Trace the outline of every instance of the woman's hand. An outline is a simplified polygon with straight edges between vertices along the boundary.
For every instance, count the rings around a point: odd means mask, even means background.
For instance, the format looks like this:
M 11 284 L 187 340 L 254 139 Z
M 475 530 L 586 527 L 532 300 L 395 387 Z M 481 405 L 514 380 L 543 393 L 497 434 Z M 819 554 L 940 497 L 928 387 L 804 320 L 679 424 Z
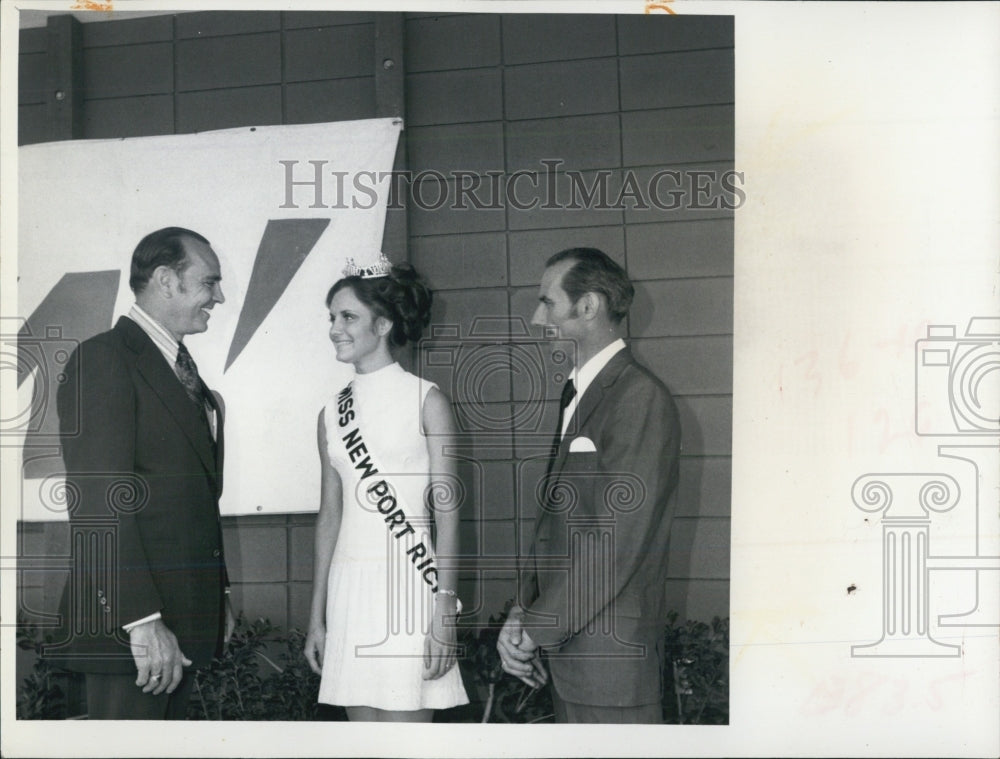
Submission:
M 309 631 L 304 644 L 304 654 L 312 670 L 317 674 L 322 674 L 322 663 L 325 646 L 325 637 L 326 633 L 324 625 L 310 625 Z
M 447 600 L 440 596 L 435 600 L 431 630 L 424 639 L 424 666 L 423 679 L 428 680 L 437 679 L 446 674 L 456 662 L 457 654 L 457 635 L 455 602 L 453 598 Z

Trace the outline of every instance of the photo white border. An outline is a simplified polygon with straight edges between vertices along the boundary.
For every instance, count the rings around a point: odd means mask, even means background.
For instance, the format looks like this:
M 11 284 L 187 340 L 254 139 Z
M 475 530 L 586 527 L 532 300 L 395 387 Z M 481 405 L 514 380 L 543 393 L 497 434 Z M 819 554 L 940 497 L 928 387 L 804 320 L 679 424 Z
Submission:
M 736 212 L 736 257 L 731 619 L 731 724 L 725 727 L 677 726 L 606 727 L 467 725 L 404 725 L 217 723 L 27 723 L 14 721 L 13 625 L 0 629 L 4 676 L 0 688 L 4 756 L 581 756 L 996 756 L 1000 751 L 1000 646 L 996 628 L 957 629 L 964 653 L 960 659 L 855 659 L 849 647 L 878 639 L 881 596 L 880 527 L 851 504 L 851 482 L 866 471 L 920 471 L 935 464 L 934 443 L 913 434 L 913 344 L 928 324 L 965 324 L 970 317 L 997 314 L 1000 184 L 1000 3 L 726 3 L 674 0 L 668 6 L 678 14 L 733 14 L 736 18 L 736 169 L 745 172 L 746 204 Z M 2 116 L 0 123 L 2 248 L 0 290 L 6 315 L 16 295 L 16 189 L 17 9 L 70 9 L 74 3 L 2 0 L 0 21 Z M 642 13 L 642 2 L 468 2 L 420 3 L 420 11 L 489 12 Z M 5 505 L 0 543 L 3 620 L 14 619 L 16 537 L 14 510 Z M 347 3 L 294 1 L 199 3 L 197 9 L 345 10 Z M 178 3 L 117 0 L 116 10 L 178 10 Z M 16 503 L 16 479 L 3 472 L 2 503 Z M 415 10 L 404 3 L 372 2 L 363 10 Z M 984 534 L 987 547 L 1000 556 L 1000 535 Z

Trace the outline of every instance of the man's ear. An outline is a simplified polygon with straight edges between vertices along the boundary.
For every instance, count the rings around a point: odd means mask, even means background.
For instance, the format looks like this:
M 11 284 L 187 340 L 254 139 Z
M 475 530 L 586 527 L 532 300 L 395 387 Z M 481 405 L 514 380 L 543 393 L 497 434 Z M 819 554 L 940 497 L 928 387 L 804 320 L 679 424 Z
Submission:
M 578 301 L 578 306 L 580 314 L 586 319 L 593 319 L 599 314 L 601 306 L 601 297 L 596 293 L 591 291 L 583 294 Z
M 171 298 L 176 289 L 177 279 L 177 274 L 175 270 L 170 267 L 165 265 L 160 265 L 154 270 L 150 278 L 150 284 L 165 298 Z

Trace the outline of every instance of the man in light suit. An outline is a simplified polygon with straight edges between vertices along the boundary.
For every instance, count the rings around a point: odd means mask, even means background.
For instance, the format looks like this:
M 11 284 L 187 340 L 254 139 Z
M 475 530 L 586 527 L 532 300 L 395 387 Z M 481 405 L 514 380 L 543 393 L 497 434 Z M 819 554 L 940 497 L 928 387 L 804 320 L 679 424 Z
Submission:
M 635 292 L 623 269 L 601 251 L 578 247 L 553 255 L 543 273 L 534 324 L 557 328 L 558 337 L 576 341 L 576 364 L 564 389 L 554 453 L 519 590 L 520 605 L 513 608 L 497 642 L 504 669 L 533 686 L 542 686 L 551 674 L 556 722 L 619 723 L 662 723 L 661 686 L 668 536 L 675 505 L 680 446 L 680 426 L 675 402 L 661 381 L 635 361 L 623 340 L 623 322 Z
M 111 330 L 84 341 L 73 354 L 57 398 L 66 467 L 73 567 L 62 600 L 63 642 L 46 648 L 45 655 L 85 675 L 89 719 L 184 719 L 196 669 L 208 665 L 232 626 L 218 502 L 222 487 L 223 424 L 221 405 L 204 384 L 182 338 L 206 330 L 212 306 L 223 301 L 219 260 L 204 236 L 172 226 L 146 235 L 133 252 L 130 280 L 136 304 Z

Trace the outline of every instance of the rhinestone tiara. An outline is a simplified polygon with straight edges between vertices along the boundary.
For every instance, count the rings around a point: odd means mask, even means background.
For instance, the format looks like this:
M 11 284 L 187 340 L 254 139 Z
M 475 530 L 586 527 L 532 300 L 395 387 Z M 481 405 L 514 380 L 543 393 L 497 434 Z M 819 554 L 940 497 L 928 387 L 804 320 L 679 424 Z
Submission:
M 354 258 L 348 258 L 343 273 L 344 277 L 358 276 L 365 279 L 388 276 L 391 272 L 392 264 L 384 253 L 380 253 L 378 259 L 375 264 L 365 267 L 359 267 L 355 262 Z

